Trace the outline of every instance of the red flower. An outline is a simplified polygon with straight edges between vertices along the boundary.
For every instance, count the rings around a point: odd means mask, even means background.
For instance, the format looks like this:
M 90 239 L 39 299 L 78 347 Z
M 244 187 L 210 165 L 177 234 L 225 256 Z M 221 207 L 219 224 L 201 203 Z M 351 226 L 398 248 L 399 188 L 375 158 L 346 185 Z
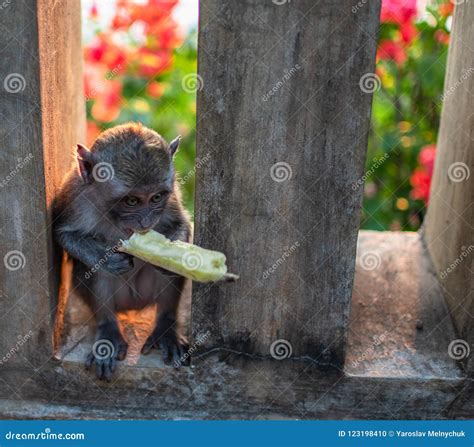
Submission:
M 410 177 L 410 181 L 412 188 L 410 195 L 412 199 L 417 200 L 423 200 L 428 205 L 430 189 L 431 176 L 427 173 L 421 168 L 417 168 Z
M 377 55 L 379 59 L 386 60 L 394 60 L 397 65 L 402 65 L 406 61 L 407 57 L 406 51 L 403 46 L 399 43 L 392 41 L 387 40 L 380 43 Z
M 112 71 L 116 74 L 125 70 L 127 61 L 127 55 L 124 48 L 112 42 L 111 38 L 103 34 L 99 34 L 85 50 L 85 56 L 86 62 L 98 63 L 102 63 L 106 65 L 108 69 Z
M 146 48 L 140 48 L 138 51 L 138 61 L 139 65 L 138 70 L 141 75 L 145 77 L 153 77 L 159 74 L 168 68 L 169 68 L 172 62 L 172 56 L 169 51 L 161 50 L 156 51 Z
M 420 163 L 425 169 L 427 173 L 431 176 L 433 172 L 434 164 L 436 153 L 436 145 L 430 145 L 424 146 L 421 150 L 418 158 Z
M 148 96 L 149 96 L 155 99 L 159 99 L 162 95 L 164 91 L 164 87 L 162 83 L 155 81 L 151 81 L 147 86 L 147 90 Z
M 423 200 L 427 205 L 429 200 L 431 179 L 433 172 L 436 149 L 436 145 L 429 145 L 422 148 L 418 158 L 421 166 L 415 170 L 410 178 L 410 182 L 412 186 L 412 189 L 410 194 L 413 199 L 418 200 Z
M 449 44 L 450 36 L 446 31 L 440 29 L 436 31 L 434 36 L 437 41 L 441 43 L 446 45 Z
M 89 11 L 89 14 L 90 18 L 94 20 L 97 19 L 98 15 L 98 11 L 96 3 L 94 2 L 91 7 Z

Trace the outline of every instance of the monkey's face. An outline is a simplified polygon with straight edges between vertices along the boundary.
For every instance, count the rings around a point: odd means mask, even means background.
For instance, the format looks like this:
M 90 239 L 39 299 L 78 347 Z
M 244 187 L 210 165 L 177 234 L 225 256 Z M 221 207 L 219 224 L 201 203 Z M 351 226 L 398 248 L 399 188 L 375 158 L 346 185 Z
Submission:
M 111 214 L 116 222 L 117 227 L 125 233 L 128 238 L 133 232 L 145 232 L 155 227 L 159 222 L 171 191 L 165 188 L 157 186 L 152 186 L 142 189 L 133 189 L 129 191 L 115 203 L 111 210 Z

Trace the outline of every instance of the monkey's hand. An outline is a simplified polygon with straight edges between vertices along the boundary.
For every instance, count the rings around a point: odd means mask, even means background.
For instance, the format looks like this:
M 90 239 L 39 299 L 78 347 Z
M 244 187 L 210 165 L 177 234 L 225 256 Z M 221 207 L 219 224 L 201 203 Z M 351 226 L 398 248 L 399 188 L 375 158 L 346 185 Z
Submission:
M 102 268 L 109 273 L 117 276 L 122 275 L 128 272 L 134 268 L 133 256 L 123 253 L 117 252 L 113 252 L 106 260 L 104 264 L 103 262 Z
M 103 380 L 110 381 L 113 374 L 116 368 L 117 360 L 121 360 L 125 359 L 127 353 L 128 345 L 121 335 L 110 331 L 107 333 L 102 333 L 99 331 L 97 336 L 97 340 L 94 344 L 91 352 L 86 359 L 85 367 L 88 371 L 94 364 L 96 376 L 99 380 Z
M 180 340 L 176 331 L 176 320 L 172 317 L 166 315 L 159 318 L 156 327 L 153 332 L 148 338 L 143 347 L 141 352 L 145 355 L 149 354 L 153 348 L 161 348 L 163 361 L 168 365 L 172 363 L 175 368 L 189 365 L 189 347 L 184 340 Z

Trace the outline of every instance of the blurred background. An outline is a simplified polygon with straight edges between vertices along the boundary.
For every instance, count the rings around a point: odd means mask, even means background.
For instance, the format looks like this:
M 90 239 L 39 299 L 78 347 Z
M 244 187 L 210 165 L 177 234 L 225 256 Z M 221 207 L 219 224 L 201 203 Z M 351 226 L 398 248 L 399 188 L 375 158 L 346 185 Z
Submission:
M 109 0 L 105 1 L 83 0 L 84 90 L 87 107 L 87 137 L 89 146 L 101 130 L 128 121 L 139 121 L 156 130 L 169 140 L 180 134 L 184 137 L 175 161 L 187 208 L 193 215 L 195 147 L 196 90 L 202 86 L 196 77 L 198 0 Z M 421 225 L 429 200 L 430 184 L 436 152 L 437 133 L 443 100 L 443 87 L 452 18 L 453 4 L 448 0 L 382 0 L 381 24 L 378 47 L 375 89 L 365 177 L 364 201 L 361 228 L 379 230 L 417 230 Z

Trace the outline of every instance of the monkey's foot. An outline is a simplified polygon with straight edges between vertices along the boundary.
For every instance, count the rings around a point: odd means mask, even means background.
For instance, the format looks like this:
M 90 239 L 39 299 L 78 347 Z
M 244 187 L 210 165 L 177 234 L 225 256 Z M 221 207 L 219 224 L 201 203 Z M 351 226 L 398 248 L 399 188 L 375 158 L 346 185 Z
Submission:
M 88 356 L 85 365 L 86 369 L 89 370 L 94 364 L 96 376 L 99 380 L 105 380 L 109 382 L 116 368 L 117 359 L 120 361 L 125 359 L 127 353 L 128 345 L 123 339 L 116 339 L 100 338 L 94 343 L 92 351 Z
M 176 322 L 170 319 L 164 319 L 159 321 L 157 326 L 153 332 L 148 338 L 143 347 L 141 352 L 145 355 L 149 354 L 153 348 L 161 348 L 163 361 L 168 365 L 172 363 L 174 367 L 178 368 L 181 366 L 185 366 L 189 365 L 189 348 L 187 344 L 178 339 L 175 328 Z

